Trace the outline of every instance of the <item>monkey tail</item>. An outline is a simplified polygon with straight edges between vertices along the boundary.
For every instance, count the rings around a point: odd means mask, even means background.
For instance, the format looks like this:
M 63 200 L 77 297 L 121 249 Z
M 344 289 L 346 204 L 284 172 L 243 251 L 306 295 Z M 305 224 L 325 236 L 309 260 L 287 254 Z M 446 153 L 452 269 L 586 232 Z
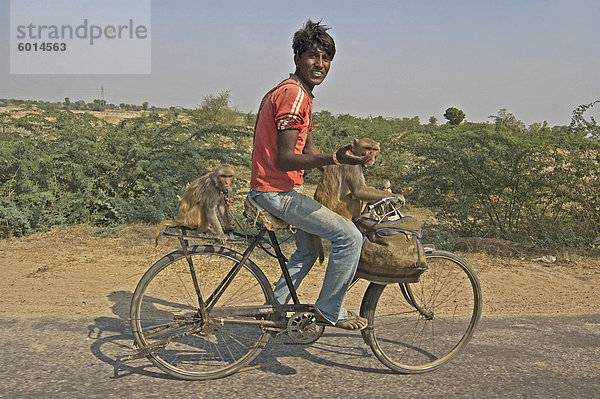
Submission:
M 322 264 L 324 260 L 324 250 L 321 237 L 317 236 L 316 237 L 316 242 L 318 250 L 318 256 L 319 264 Z
M 155 237 L 155 248 L 158 244 L 158 242 L 166 226 L 167 227 L 174 227 L 181 226 L 181 224 L 174 220 L 166 220 L 168 221 L 164 221 L 157 227 Z

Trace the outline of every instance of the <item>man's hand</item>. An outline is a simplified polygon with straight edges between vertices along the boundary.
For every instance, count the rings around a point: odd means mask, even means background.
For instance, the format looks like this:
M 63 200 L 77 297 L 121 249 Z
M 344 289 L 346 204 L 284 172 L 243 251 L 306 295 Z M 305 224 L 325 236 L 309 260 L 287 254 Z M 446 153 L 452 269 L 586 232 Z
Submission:
M 373 159 L 374 156 L 372 152 L 362 156 L 358 156 L 354 154 L 352 150 L 354 147 L 354 143 L 351 143 L 343 147 L 342 147 L 336 151 L 336 156 L 339 162 L 343 164 L 356 165 L 362 164 L 369 161 Z

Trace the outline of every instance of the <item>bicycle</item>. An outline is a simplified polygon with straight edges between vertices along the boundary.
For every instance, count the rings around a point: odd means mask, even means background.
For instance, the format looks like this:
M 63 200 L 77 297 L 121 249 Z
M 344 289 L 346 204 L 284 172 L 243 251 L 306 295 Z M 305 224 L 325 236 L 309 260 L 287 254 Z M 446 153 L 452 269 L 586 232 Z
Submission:
M 198 238 L 182 227 L 164 233 L 178 239 L 182 246 L 158 260 L 141 278 L 133 295 L 130 311 L 130 322 L 137 353 L 130 358 L 146 357 L 163 371 L 178 378 L 193 380 L 213 379 L 228 376 L 243 368 L 258 356 L 273 335 L 287 334 L 294 343 L 309 344 L 319 339 L 325 329 L 314 322 L 314 305 L 301 303 L 287 271 L 285 258 L 274 230 L 258 222 L 256 234 L 233 232 L 239 243 L 249 243 L 243 253 L 220 244 L 203 244 L 189 245 L 188 241 Z M 362 299 L 360 315 L 368 320 L 367 328 L 361 331 L 362 338 L 381 362 L 397 373 L 423 373 L 440 367 L 458 354 L 468 343 L 480 318 L 482 301 L 480 285 L 472 267 L 460 256 L 428 246 L 425 251 L 428 267 L 417 283 L 369 284 Z M 292 295 L 292 304 L 274 305 L 272 286 L 259 266 L 249 258 L 257 247 L 277 259 Z M 372 211 L 387 213 L 390 208 L 398 211 L 388 198 L 370 206 Z M 289 318 L 276 317 L 284 313 L 293 313 Z

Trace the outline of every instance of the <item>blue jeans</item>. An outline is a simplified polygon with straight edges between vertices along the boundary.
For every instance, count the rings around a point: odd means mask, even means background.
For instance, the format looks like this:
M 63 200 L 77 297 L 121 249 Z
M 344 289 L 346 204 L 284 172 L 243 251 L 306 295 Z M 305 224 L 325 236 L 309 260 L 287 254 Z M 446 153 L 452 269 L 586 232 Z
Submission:
M 354 277 L 360 256 L 363 239 L 362 234 L 350 220 L 333 212 L 319 203 L 295 190 L 285 192 L 265 192 L 251 191 L 248 195 L 266 210 L 275 216 L 296 227 L 295 239 L 297 248 L 290 258 L 287 265 L 293 285 L 296 289 L 314 264 L 318 256 L 318 250 L 315 235 L 332 242 L 332 249 L 320 293 L 315 305 L 322 315 L 333 324 L 348 317 L 347 311 L 342 307 L 348 286 Z M 274 289 L 275 302 L 279 304 L 286 304 L 292 297 L 282 274 Z

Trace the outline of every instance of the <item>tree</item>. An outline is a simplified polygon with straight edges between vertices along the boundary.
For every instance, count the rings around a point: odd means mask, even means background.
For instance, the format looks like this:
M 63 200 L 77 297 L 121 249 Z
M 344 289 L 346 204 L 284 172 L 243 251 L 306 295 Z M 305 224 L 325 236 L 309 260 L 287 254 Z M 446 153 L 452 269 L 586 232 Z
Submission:
M 216 95 L 208 95 L 204 97 L 202 102 L 199 107 L 193 110 L 190 115 L 193 121 L 198 124 L 208 126 L 220 125 L 225 126 L 238 125 L 241 123 L 238 111 L 230 106 L 230 91 L 223 91 Z
M 592 103 L 581 105 L 574 110 L 571 122 L 569 127 L 575 132 L 583 132 L 583 134 L 596 139 L 600 139 L 600 127 L 593 116 L 589 116 L 589 121 L 584 117 L 584 113 L 594 106 L 595 104 L 600 103 L 600 100 L 597 100 Z
M 2 133 L 5 133 L 5 119 L 7 122 L 10 118 L 10 114 L 7 112 L 0 112 L 0 124 L 2 127 Z
M 143 109 L 141 110 L 147 110 L 148 108 L 149 103 L 146 101 L 145 100 L 142 104 L 141 108 Z
M 431 116 L 429 119 L 429 125 L 432 126 L 436 126 L 437 124 L 437 118 L 435 116 Z
M 465 113 L 461 110 L 458 109 L 454 107 L 447 108 L 443 116 L 447 119 L 449 124 L 454 126 L 458 125 L 462 122 L 465 117 Z
M 75 109 L 79 110 L 83 110 L 87 109 L 87 105 L 84 100 L 78 100 L 73 103 Z
M 525 132 L 527 128 L 525 124 L 519 120 L 511 113 L 505 108 L 499 109 L 498 115 L 491 115 L 488 117 L 494 120 L 495 126 L 496 131 L 501 131 L 505 133 L 518 134 Z

